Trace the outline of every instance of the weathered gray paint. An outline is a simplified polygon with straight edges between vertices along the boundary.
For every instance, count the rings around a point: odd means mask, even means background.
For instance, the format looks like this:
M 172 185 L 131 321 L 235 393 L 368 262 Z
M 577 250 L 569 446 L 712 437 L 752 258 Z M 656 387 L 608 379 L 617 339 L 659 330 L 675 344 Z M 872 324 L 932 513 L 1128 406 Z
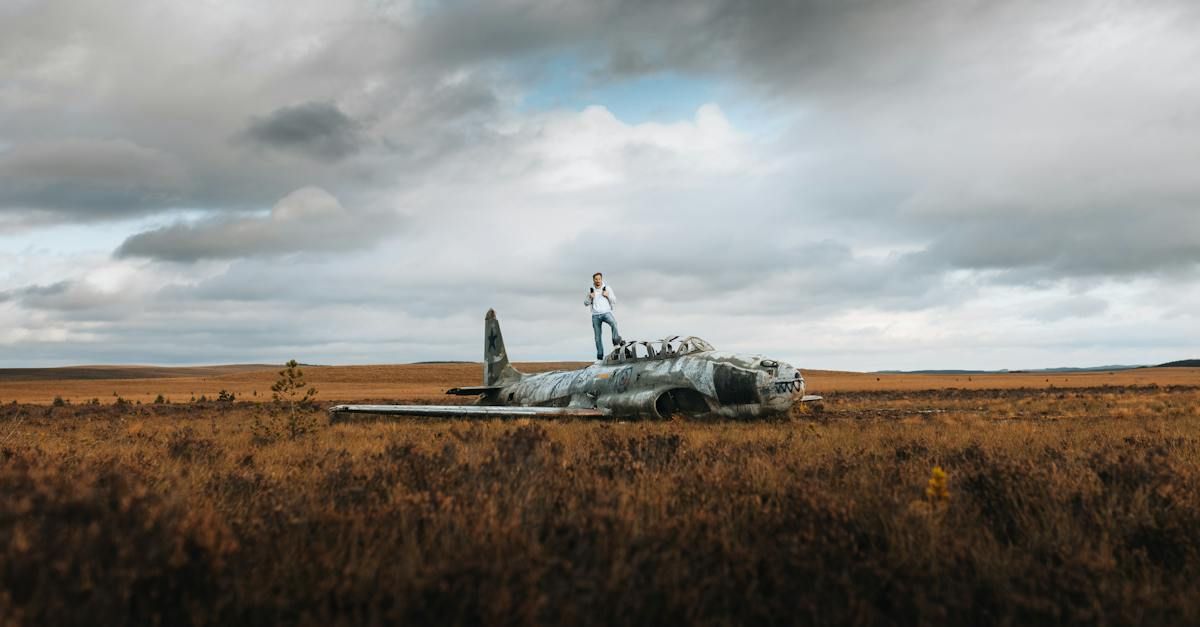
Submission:
M 817 400 L 821 397 L 804 396 L 804 380 L 799 370 L 790 364 L 765 358 L 717 351 L 698 338 L 670 338 L 656 342 L 632 342 L 615 348 L 604 360 L 581 369 L 530 374 L 521 373 L 510 365 L 495 311 L 489 310 L 485 318 L 484 349 L 484 386 L 450 389 L 449 394 L 480 394 L 476 406 L 341 405 L 330 409 L 331 413 L 368 413 L 436 416 L 529 416 L 663 418 L 678 413 L 693 417 L 749 419 L 787 412 L 796 402 Z

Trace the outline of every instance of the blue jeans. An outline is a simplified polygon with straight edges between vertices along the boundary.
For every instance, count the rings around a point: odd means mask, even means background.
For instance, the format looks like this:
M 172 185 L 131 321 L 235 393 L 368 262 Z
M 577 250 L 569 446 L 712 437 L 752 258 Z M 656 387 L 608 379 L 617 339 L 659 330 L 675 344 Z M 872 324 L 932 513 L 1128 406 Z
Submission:
M 592 323 L 594 334 L 597 357 L 598 360 L 604 357 L 602 342 L 602 323 L 606 323 L 609 325 L 613 344 L 615 346 L 620 343 L 620 337 L 615 319 L 611 312 L 592 315 Z

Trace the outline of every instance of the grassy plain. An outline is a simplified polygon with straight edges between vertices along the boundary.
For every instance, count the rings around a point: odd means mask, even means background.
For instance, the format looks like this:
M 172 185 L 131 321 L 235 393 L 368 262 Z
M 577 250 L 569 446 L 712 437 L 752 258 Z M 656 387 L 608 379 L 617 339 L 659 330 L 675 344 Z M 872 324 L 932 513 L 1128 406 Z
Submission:
M 0 402 L 51 403 L 56 396 L 77 404 L 95 399 L 107 405 L 119 397 L 134 402 L 150 403 L 160 394 L 173 402 L 186 402 L 202 396 L 214 398 L 223 390 L 233 393 L 238 399 L 263 401 L 270 398 L 270 387 L 276 379 L 278 367 L 259 365 L 169 368 L 148 366 L 90 366 L 0 371 Z M 803 370 L 810 393 L 821 394 L 836 392 L 877 390 L 984 389 L 1039 389 L 1142 385 L 1200 385 L 1200 368 L 1146 368 L 1111 372 L 1053 374 L 1019 373 L 972 375 L 881 374 L 815 370 Z M 321 398 L 330 401 L 393 400 L 403 402 L 430 401 L 449 403 L 470 401 L 455 397 L 446 397 L 443 392 L 450 387 L 481 384 L 481 364 L 475 363 L 356 366 L 304 366 L 307 379 L 321 391 Z M 539 362 L 514 364 L 526 372 L 579 368 L 585 362 Z
M 320 411 L 298 418 L 309 432 L 291 438 L 284 419 L 266 412 L 274 368 L 151 378 L 0 380 L 0 624 L 196 624 L 561 623 L 1016 624 L 1200 624 L 1200 370 L 1140 370 L 1112 374 L 944 376 L 805 372 L 811 391 L 827 396 L 821 412 L 799 411 L 785 420 L 755 423 L 400 420 L 329 425 Z M 323 403 L 352 400 L 443 401 L 443 389 L 477 381 L 478 364 L 305 369 Z M 237 393 L 236 402 L 180 402 L 223 389 Z M 171 404 L 148 402 L 161 393 Z

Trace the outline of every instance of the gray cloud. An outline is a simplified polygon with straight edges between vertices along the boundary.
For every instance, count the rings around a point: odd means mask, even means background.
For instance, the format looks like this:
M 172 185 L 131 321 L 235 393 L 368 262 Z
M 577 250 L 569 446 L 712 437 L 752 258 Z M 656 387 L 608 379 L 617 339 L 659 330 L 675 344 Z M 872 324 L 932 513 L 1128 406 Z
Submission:
M 1109 303 L 1105 300 L 1097 297 L 1084 295 L 1076 295 L 1068 299 L 1035 305 L 1031 307 L 1025 314 L 1030 318 L 1044 322 L 1055 322 L 1063 319 L 1092 317 L 1101 315 L 1109 309 Z
M 128 238 L 114 253 L 117 258 L 144 257 L 167 261 L 188 262 L 204 259 L 226 259 L 250 256 L 270 256 L 303 251 L 315 252 L 348 250 L 372 246 L 379 238 L 390 234 L 398 223 L 395 214 L 382 212 L 353 212 L 346 209 L 331 195 L 322 189 L 309 187 L 297 190 L 279 201 L 267 216 L 235 219 L 211 219 L 196 223 L 180 223 L 137 234 Z
M 48 285 L 31 285 L 15 289 L 0 291 L 0 302 L 21 301 L 28 299 L 37 299 L 49 296 L 56 296 L 62 294 L 70 287 L 70 281 L 61 281 L 56 283 Z
M 1124 276 L 1165 271 L 1194 271 L 1200 268 L 1200 220 L 1195 211 L 1148 211 L 1131 208 L 1027 217 L 1014 214 L 985 216 L 943 229 L 922 257 L 931 264 L 940 263 L 948 268 L 995 271 L 1013 275 L 1006 280 L 1018 282 L 1061 277 Z
M 26 310 L 52 314 L 65 320 L 91 321 L 117 319 L 128 311 L 120 295 L 104 293 L 82 282 L 75 280 L 65 280 L 45 285 L 37 284 L 0 292 L 0 303 L 13 302 Z
M 91 220 L 142 213 L 171 206 L 179 196 L 184 179 L 179 164 L 168 154 L 125 140 L 72 139 L 45 140 L 19 144 L 0 153 L 0 211 L 11 213 L 60 213 L 79 220 Z
M 361 125 L 344 114 L 335 104 L 326 102 L 309 102 L 296 105 L 282 107 L 263 117 L 254 117 L 240 136 L 249 141 L 270 148 L 294 152 L 322 160 L 338 160 L 358 152 L 366 141 Z

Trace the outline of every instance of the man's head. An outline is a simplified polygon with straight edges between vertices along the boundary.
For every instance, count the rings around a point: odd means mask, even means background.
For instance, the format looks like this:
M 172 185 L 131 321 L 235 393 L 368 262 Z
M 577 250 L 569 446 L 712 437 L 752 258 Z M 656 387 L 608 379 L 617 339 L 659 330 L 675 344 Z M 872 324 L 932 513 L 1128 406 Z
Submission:
M 603 276 L 601 272 L 597 272 L 592 275 L 594 286 L 599 288 L 603 283 Z

